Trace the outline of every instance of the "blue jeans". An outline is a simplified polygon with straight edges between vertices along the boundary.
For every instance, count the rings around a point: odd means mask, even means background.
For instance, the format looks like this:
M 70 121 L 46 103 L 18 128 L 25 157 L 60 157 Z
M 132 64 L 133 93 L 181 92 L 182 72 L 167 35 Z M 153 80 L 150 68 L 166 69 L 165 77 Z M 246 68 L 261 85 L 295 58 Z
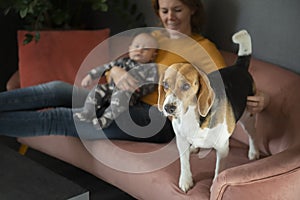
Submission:
M 21 137 L 51 135 L 61 135 L 77 137 L 90 140 L 101 139 L 111 139 L 128 140 L 146 142 L 158 142 L 156 143 L 168 142 L 174 138 L 174 133 L 170 121 L 164 117 L 157 109 L 157 108 L 141 102 L 136 105 L 129 107 L 129 113 L 126 112 L 120 116 L 107 128 L 102 130 L 98 130 L 90 123 L 86 122 L 74 121 L 73 117 L 73 113 L 79 110 L 83 105 L 86 97 L 89 91 L 81 88 L 75 88 L 73 85 L 60 81 L 51 82 L 34 86 L 0 93 L 0 134 L 13 137 Z M 149 116 L 149 111 L 156 117 Z

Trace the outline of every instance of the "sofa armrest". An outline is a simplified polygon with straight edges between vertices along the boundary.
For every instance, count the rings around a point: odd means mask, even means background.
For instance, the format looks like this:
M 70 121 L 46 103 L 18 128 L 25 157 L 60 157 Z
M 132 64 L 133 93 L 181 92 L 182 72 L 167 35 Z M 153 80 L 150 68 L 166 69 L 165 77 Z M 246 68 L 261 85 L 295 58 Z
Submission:
M 7 91 L 20 88 L 20 81 L 19 70 L 17 70 L 17 71 L 13 73 L 11 77 L 9 79 L 6 85 L 6 89 Z
M 294 199 L 299 196 L 300 192 L 296 187 L 300 184 L 300 146 L 294 146 L 280 153 L 243 165 L 228 169 L 219 174 L 219 175 L 212 185 L 211 195 L 211 199 L 236 199 L 235 197 L 239 197 L 237 199 L 259 199 L 263 196 L 269 195 L 280 196 L 285 194 L 290 196 L 281 198 L 283 199 Z M 284 192 L 285 189 L 288 189 L 288 192 Z

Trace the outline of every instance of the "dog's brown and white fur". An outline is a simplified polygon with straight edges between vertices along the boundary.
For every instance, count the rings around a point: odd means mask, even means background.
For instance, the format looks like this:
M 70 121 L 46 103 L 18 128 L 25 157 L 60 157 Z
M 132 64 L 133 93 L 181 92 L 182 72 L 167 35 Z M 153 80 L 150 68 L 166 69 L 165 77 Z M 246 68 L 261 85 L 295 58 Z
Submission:
M 255 142 L 254 136 L 255 132 L 254 125 L 254 116 L 249 115 L 246 111 L 246 106 L 247 96 L 255 94 L 253 80 L 248 70 L 251 54 L 251 39 L 247 31 L 243 30 L 233 35 L 233 41 L 239 45 L 238 59 L 234 65 L 209 74 L 206 74 L 196 69 L 190 63 L 182 63 L 174 64 L 167 68 L 164 74 L 160 79 L 159 88 L 158 109 L 171 118 L 173 127 L 176 134 L 176 141 L 180 156 L 180 167 L 181 171 L 179 181 L 179 187 L 186 193 L 193 185 L 192 174 L 190 168 L 189 158 L 191 149 L 196 148 L 215 148 L 217 156 L 214 180 L 220 171 L 224 169 L 224 158 L 227 157 L 229 150 L 229 139 L 235 128 L 236 124 L 239 119 L 248 121 L 253 123 L 242 127 L 246 128 L 250 127 L 252 130 L 248 131 L 249 135 L 249 142 L 250 146 L 248 155 L 249 159 L 255 159 L 259 157 L 259 152 Z

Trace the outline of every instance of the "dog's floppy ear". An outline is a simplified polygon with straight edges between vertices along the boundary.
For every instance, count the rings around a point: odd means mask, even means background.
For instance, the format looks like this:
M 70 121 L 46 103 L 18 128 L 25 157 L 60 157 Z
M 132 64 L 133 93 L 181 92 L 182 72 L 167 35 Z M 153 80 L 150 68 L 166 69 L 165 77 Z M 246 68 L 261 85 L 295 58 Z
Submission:
M 158 109 L 159 111 L 163 111 L 163 105 L 165 98 L 165 93 L 164 88 L 162 83 L 164 78 L 164 73 L 162 73 L 159 80 L 158 91 Z
M 198 96 L 198 111 L 200 115 L 200 116 L 205 117 L 208 113 L 213 104 L 213 103 L 215 99 L 215 94 L 210 84 L 210 82 L 208 79 L 207 75 L 202 72 L 200 72 L 200 81 L 199 79 L 200 85 L 200 90 Z

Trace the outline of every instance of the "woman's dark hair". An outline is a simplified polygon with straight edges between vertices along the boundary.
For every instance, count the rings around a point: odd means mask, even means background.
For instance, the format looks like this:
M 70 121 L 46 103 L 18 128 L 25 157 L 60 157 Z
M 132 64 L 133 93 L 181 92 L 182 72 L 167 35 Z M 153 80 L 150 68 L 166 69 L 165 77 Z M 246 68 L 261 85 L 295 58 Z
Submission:
M 178 0 L 182 3 L 188 7 L 192 10 L 196 11 L 195 12 L 191 17 L 191 22 L 192 32 L 199 33 L 202 29 L 202 27 L 204 23 L 205 15 L 204 11 L 204 7 L 201 0 Z M 159 16 L 159 0 L 152 0 L 152 6 L 156 14 Z

